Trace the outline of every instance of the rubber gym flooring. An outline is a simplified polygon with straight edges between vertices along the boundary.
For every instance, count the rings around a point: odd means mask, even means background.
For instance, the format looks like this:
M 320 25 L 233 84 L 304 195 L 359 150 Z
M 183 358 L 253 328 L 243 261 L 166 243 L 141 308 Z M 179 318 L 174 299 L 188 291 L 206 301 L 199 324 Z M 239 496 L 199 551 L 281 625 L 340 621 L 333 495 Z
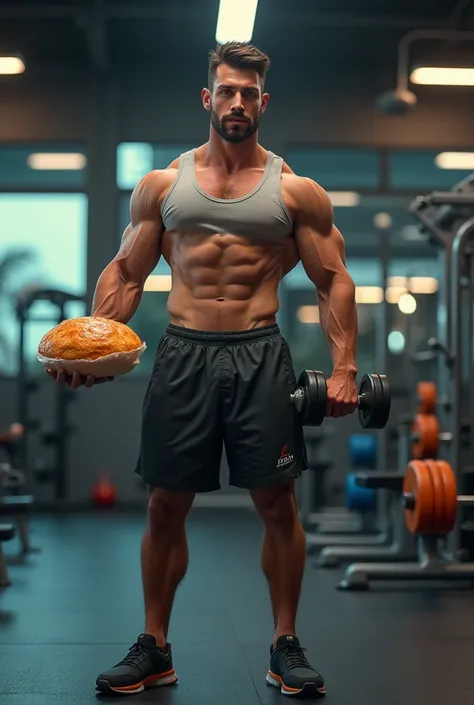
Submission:
M 139 546 L 144 520 L 143 514 L 106 513 L 48 517 L 41 516 L 32 521 L 32 537 L 41 552 L 21 561 L 15 560 L 16 540 L 4 545 L 13 585 L 0 593 L 0 705 L 65 705 L 123 701 L 123 696 L 104 697 L 95 694 L 96 673 L 117 663 L 144 627 L 139 566 Z M 310 662 L 325 675 L 328 693 L 324 702 L 328 705 L 474 705 L 474 590 L 385 585 L 366 593 L 342 593 L 334 589 L 342 570 L 313 569 L 309 561 L 301 601 L 298 631 Z M 149 690 L 133 697 L 133 702 L 184 705 L 278 705 L 290 700 L 265 683 L 272 626 L 267 589 L 259 564 L 261 526 L 255 514 L 244 510 L 207 510 L 195 508 L 187 519 L 191 559 L 188 574 L 177 595 L 170 635 L 179 682 L 175 687 Z

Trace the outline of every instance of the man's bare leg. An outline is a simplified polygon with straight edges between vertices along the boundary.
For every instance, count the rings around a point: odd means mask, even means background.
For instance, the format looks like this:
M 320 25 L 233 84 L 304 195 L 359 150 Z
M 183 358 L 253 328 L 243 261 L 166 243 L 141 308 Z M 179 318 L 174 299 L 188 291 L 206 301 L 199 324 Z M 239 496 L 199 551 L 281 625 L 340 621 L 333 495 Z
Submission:
M 306 537 L 299 518 L 294 490 L 294 482 L 287 484 L 254 491 L 251 494 L 258 512 L 265 526 L 262 553 L 262 568 L 269 584 L 275 626 L 274 645 L 280 635 L 296 635 L 296 619 L 306 559 Z
M 145 607 L 145 632 L 154 636 L 158 646 L 166 646 L 170 619 L 175 593 L 187 570 L 188 564 L 188 550 L 185 525 L 186 518 L 194 500 L 194 494 L 173 492 L 155 488 L 151 488 L 148 510 L 148 523 L 142 540 L 141 557 L 142 573 Z
M 280 689 L 283 694 L 293 696 L 303 693 L 319 698 L 325 694 L 325 685 L 323 677 L 308 662 L 296 633 L 296 620 L 306 558 L 306 537 L 299 518 L 294 490 L 294 481 L 282 485 L 251 492 L 256 507 L 265 525 L 262 554 L 262 567 L 268 581 L 274 617 L 274 635 L 269 668 L 266 678 L 267 683 Z

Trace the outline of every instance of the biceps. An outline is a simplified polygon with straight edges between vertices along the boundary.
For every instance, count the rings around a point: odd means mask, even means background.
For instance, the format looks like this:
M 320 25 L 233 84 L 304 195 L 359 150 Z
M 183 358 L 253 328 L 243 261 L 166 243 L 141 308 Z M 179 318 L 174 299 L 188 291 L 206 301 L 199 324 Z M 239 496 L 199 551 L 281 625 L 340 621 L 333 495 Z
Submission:
M 143 221 L 133 226 L 129 225 L 124 233 L 120 249 L 114 260 L 119 264 L 122 276 L 127 280 L 142 285 L 146 279 L 156 266 L 159 260 L 161 252 L 160 246 L 161 242 L 161 227 L 157 221 Z
M 334 225 L 329 235 L 321 235 L 311 228 L 304 228 L 297 236 L 297 244 L 303 266 L 310 280 L 321 290 L 328 289 L 338 275 L 346 276 L 347 272 L 345 264 L 344 241 L 341 234 Z

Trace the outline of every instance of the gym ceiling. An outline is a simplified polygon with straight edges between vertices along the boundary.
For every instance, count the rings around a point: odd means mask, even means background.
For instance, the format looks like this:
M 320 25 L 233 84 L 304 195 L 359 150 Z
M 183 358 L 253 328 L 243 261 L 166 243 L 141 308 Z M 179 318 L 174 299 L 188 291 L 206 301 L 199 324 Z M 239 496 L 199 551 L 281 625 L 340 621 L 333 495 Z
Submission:
M 219 0 L 179 0 L 172 2 L 157 0 L 52 0 L 45 2 L 30 0 L 4 0 L 0 7 L 0 53 L 21 53 L 28 64 L 45 65 L 58 62 L 90 67 L 103 71 L 129 63 L 186 53 L 201 57 L 214 43 Z M 380 67 L 381 62 L 395 70 L 397 45 L 402 36 L 412 29 L 429 28 L 445 29 L 449 27 L 466 29 L 474 27 L 474 8 L 469 0 L 457 3 L 452 0 L 333 0 L 259 0 L 253 40 L 277 62 L 299 59 L 318 59 L 322 68 L 333 63 L 376 63 Z

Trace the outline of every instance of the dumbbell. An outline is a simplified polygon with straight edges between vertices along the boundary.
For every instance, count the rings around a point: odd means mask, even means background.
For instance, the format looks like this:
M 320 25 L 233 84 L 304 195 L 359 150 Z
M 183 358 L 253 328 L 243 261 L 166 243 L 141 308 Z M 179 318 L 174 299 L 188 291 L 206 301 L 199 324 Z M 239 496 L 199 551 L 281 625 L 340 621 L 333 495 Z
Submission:
M 457 486 L 455 474 L 450 464 L 445 461 L 433 460 L 412 460 L 407 467 L 403 483 L 402 505 L 405 511 L 405 522 L 408 529 L 413 535 L 445 535 L 451 532 L 455 527 L 459 505 L 474 505 L 474 496 L 457 494 Z
M 382 429 L 386 426 L 390 413 L 391 398 L 388 380 L 385 375 L 371 374 L 365 374 L 359 386 L 358 403 L 358 413 L 360 425 L 364 428 Z M 300 375 L 297 388 L 290 396 L 300 415 L 302 426 L 318 426 L 322 424 L 325 417 L 327 405 L 327 386 L 325 376 L 323 372 L 311 370 L 305 370 Z

